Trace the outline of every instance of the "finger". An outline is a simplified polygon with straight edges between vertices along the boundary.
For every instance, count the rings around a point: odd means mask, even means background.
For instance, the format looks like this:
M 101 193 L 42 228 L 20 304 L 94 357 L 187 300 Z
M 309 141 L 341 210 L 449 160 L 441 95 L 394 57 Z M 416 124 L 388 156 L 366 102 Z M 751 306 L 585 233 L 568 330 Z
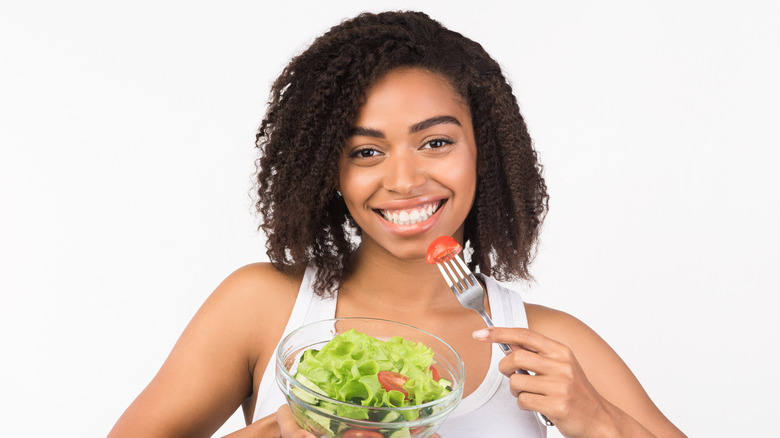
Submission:
M 534 352 L 547 355 L 553 355 L 565 345 L 526 328 L 511 327 L 490 327 L 476 331 L 471 334 L 475 339 L 490 342 L 512 344 Z
M 527 392 L 542 395 L 549 395 L 550 389 L 548 384 L 549 378 L 542 376 L 533 376 L 526 374 L 513 373 L 513 374 L 509 376 L 509 382 L 510 392 L 514 397 L 518 397 L 520 393 Z
M 287 405 L 283 405 L 277 410 L 276 420 L 279 426 L 281 437 L 286 438 L 316 438 L 314 435 L 302 429 L 296 420 L 289 406 Z
M 526 410 L 539 412 L 543 414 L 554 422 L 556 422 L 557 416 L 554 420 L 550 415 L 550 409 L 551 399 L 546 396 L 529 392 L 521 392 L 517 397 L 517 406 L 522 409 Z
M 553 368 L 555 362 L 551 359 L 534 352 L 522 349 L 517 349 L 504 358 L 499 361 L 499 371 L 506 376 L 510 376 L 520 370 L 526 370 L 538 374 L 548 374 Z

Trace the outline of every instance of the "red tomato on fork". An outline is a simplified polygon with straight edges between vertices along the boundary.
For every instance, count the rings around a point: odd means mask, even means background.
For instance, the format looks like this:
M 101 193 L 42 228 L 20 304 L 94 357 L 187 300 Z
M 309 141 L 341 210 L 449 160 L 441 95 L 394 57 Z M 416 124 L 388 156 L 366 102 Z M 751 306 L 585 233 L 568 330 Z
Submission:
M 462 248 L 460 244 L 455 239 L 450 236 L 445 235 L 437 238 L 429 245 L 426 256 L 426 261 L 430 264 L 434 264 L 448 261 L 461 252 Z
M 408 392 L 403 388 L 403 384 L 410 378 L 400 373 L 389 371 L 379 371 L 377 375 L 380 385 L 387 391 L 395 390 L 400 392 L 404 394 L 405 399 L 408 399 Z

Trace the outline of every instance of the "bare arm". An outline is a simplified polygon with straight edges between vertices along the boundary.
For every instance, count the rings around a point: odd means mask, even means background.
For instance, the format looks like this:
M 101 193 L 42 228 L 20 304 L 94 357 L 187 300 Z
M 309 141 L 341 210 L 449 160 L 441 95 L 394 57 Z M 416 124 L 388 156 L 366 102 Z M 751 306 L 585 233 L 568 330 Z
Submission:
M 283 276 L 267 265 L 253 265 L 238 270 L 224 281 L 207 300 L 192 319 L 156 376 L 124 413 L 109 434 L 110 438 L 135 436 L 156 437 L 210 437 L 254 390 L 255 365 L 265 366 L 283 330 L 293 306 L 297 289 L 296 280 Z

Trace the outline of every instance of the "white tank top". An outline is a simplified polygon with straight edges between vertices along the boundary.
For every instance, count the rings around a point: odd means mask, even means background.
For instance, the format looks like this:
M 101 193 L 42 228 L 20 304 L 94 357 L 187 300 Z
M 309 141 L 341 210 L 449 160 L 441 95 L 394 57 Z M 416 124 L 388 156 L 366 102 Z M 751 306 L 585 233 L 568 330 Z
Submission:
M 498 363 L 504 355 L 496 343 L 493 349 L 488 373 L 478 388 L 462 400 L 437 432 L 444 438 L 470 438 L 488 436 L 510 436 L 519 438 L 546 437 L 546 427 L 540 423 L 534 412 L 522 410 L 516 404 L 516 400 L 510 393 L 508 379 L 498 371 Z M 313 286 L 316 270 L 311 264 L 306 270 L 295 304 L 285 329 L 282 338 L 295 329 L 308 323 L 335 317 L 337 295 L 324 299 L 313 293 Z M 496 326 L 513 327 L 528 327 L 523 302 L 519 294 L 504 287 L 491 278 L 482 276 L 487 289 L 492 319 Z M 267 365 L 260 383 L 253 421 L 276 412 L 279 407 L 287 402 L 275 381 L 275 355 Z

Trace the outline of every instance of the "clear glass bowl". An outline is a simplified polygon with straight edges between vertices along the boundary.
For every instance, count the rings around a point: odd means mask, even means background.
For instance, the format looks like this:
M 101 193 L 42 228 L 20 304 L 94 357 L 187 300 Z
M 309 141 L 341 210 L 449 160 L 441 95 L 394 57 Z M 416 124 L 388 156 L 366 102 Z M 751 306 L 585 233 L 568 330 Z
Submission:
M 281 342 L 276 355 L 276 379 L 299 424 L 306 430 L 320 437 L 337 438 L 365 437 L 374 438 L 430 438 L 461 400 L 465 375 L 465 367 L 463 361 L 454 349 L 438 337 L 420 329 L 394 321 L 366 318 L 338 318 L 316 322 L 300 327 L 289 334 Z M 396 335 L 414 342 L 421 342 L 433 350 L 435 365 L 441 377 L 452 381 L 452 391 L 441 398 L 424 404 L 401 408 L 389 407 L 366 407 L 331 399 L 303 385 L 293 378 L 298 363 L 304 351 L 311 348 L 320 349 L 335 336 L 351 328 L 384 341 Z M 339 405 L 347 405 L 351 410 L 361 409 L 366 411 L 366 417 L 377 421 L 359 420 L 336 415 Z M 411 416 L 409 411 L 417 411 Z

